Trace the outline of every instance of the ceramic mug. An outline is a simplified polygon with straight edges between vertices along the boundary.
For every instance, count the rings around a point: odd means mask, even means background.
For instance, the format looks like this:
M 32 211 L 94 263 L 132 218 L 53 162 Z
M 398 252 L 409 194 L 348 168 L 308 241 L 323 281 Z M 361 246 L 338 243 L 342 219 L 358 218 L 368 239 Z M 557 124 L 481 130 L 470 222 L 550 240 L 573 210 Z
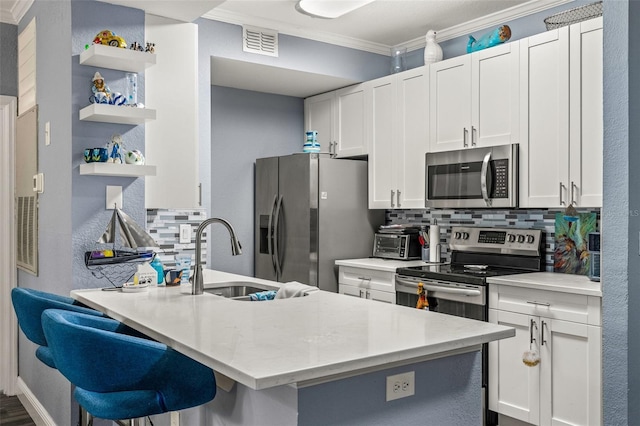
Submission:
M 182 272 L 181 270 L 165 270 L 165 282 L 167 286 L 176 286 L 180 285 L 181 282 Z

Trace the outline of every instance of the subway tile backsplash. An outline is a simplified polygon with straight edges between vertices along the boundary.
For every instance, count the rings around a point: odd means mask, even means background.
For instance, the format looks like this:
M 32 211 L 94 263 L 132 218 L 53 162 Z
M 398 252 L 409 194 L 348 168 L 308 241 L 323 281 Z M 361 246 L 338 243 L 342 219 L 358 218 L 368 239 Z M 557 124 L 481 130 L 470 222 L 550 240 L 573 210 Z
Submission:
M 450 261 L 450 253 L 448 245 L 452 225 L 462 225 L 484 227 L 511 227 L 529 229 L 542 229 L 545 234 L 545 255 L 546 271 L 553 271 L 555 245 L 555 219 L 556 213 L 562 213 L 565 209 L 507 210 L 454 210 L 435 209 L 431 210 L 386 210 L 386 224 L 420 224 L 428 226 L 436 219 L 441 228 L 440 242 L 442 246 L 442 261 Z M 596 213 L 598 222 L 596 229 L 600 230 L 600 209 L 577 209 L 579 213 Z
M 162 262 L 165 269 L 175 268 L 175 255 L 180 254 L 190 254 L 194 265 L 195 256 L 196 229 L 201 222 L 207 218 L 205 209 L 184 210 L 178 209 L 147 209 L 147 231 L 160 246 L 160 250 L 156 255 Z M 179 243 L 179 227 L 183 224 L 189 224 L 191 227 L 191 241 L 188 243 Z M 202 253 L 202 260 L 206 259 L 206 229 L 203 234 Z

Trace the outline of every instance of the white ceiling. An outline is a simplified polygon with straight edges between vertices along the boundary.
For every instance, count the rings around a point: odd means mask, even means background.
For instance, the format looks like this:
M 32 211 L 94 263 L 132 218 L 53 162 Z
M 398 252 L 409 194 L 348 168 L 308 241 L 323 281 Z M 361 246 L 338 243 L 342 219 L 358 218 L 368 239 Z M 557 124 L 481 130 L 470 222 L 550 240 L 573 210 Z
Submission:
M 101 0 L 106 2 L 141 9 L 149 13 L 188 22 L 201 17 L 241 25 L 249 25 L 275 30 L 281 33 L 387 55 L 391 47 L 400 46 L 413 50 L 424 47 L 424 36 L 429 29 L 437 30 L 437 40 L 441 41 L 468 34 L 523 16 L 575 0 L 378 0 L 339 18 L 331 20 L 311 17 L 295 11 L 295 0 Z M 212 74 L 212 84 L 293 96 L 303 97 L 345 86 L 354 82 L 326 76 L 298 72 L 233 60 L 213 58 L 212 62 L 217 72 Z M 16 24 L 34 0 L 0 0 L 0 21 Z M 255 75 L 265 76 L 259 81 L 255 82 Z

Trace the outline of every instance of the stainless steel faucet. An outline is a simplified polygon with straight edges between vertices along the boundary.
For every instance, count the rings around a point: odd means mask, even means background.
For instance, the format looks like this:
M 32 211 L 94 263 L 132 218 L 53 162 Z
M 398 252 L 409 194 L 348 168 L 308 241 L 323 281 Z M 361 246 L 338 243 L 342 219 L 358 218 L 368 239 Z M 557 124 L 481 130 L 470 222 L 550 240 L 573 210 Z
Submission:
M 192 295 L 203 295 L 204 289 L 201 256 L 201 250 L 202 234 L 207 226 L 213 223 L 222 223 L 227 229 L 231 238 L 231 243 L 232 255 L 234 256 L 242 254 L 241 245 L 231 224 L 224 219 L 218 218 L 209 218 L 202 222 L 198 227 L 196 233 L 196 239 L 195 266 L 194 275 L 192 283 Z

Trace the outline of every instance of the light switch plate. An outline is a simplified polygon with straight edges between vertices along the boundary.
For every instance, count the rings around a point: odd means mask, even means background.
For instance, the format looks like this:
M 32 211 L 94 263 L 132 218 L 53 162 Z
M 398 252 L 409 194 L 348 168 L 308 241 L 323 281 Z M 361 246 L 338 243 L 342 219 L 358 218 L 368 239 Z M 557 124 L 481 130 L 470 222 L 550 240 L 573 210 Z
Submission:
M 179 243 L 191 243 L 192 235 L 192 230 L 190 225 L 188 224 L 181 224 L 180 226 Z
M 121 209 L 123 204 L 122 193 L 122 186 L 106 186 L 106 209 L 114 210 L 114 205 Z
M 45 146 L 51 145 L 50 144 L 51 141 L 50 136 L 50 123 L 48 120 L 45 124 Z

